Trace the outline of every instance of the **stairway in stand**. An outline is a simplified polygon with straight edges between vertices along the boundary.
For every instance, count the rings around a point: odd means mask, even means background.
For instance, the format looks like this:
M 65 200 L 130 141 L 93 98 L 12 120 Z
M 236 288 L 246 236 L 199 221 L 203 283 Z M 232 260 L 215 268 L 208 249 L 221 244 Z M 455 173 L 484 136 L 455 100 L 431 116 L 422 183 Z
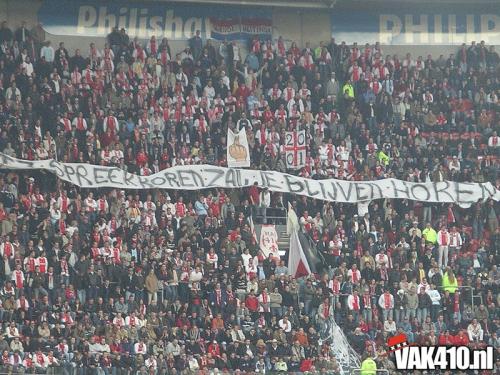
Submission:
M 284 251 L 288 252 L 289 248 L 290 241 L 290 237 L 287 232 L 287 226 L 285 225 L 276 225 L 276 229 L 278 236 L 278 246 L 280 251 Z

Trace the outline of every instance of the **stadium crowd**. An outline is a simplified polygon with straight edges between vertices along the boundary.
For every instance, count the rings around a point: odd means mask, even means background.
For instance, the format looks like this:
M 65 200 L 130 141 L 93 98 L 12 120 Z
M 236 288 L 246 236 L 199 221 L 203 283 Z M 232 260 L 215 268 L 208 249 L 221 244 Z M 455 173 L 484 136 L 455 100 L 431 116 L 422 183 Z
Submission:
M 334 318 L 360 356 L 373 355 L 379 367 L 394 370 L 385 339 L 401 332 L 412 342 L 429 345 L 446 344 L 499 347 L 499 203 L 490 200 L 464 209 L 456 205 L 394 200 L 371 202 L 368 214 L 358 218 L 355 206 L 260 190 L 256 185 L 242 191 L 218 189 L 197 192 L 177 191 L 84 190 L 39 171 L 2 171 L 1 177 L 0 360 L 1 370 L 78 375 L 264 373 L 340 373 L 328 336 L 329 319 Z M 226 128 L 246 129 L 253 168 L 284 171 L 316 179 L 374 180 L 389 177 L 418 182 L 438 181 L 491 182 L 499 189 L 499 57 L 493 47 L 474 42 L 449 56 L 384 55 L 381 45 L 347 45 L 333 40 L 303 48 L 280 37 L 275 42 L 253 38 L 245 47 L 239 42 L 214 43 L 195 34 L 183 51 L 172 51 L 167 39 L 131 40 L 124 30 L 112 30 L 105 46 L 91 45 L 69 52 L 62 43 L 52 47 L 40 25 L 28 29 L 26 23 L 13 32 L 4 22 L 0 28 L 0 152 L 30 161 L 51 158 L 66 162 L 81 162 L 118 167 L 145 176 L 175 165 L 226 164 Z M 295 208 L 303 231 L 311 237 L 325 260 L 315 275 L 297 279 L 290 275 L 284 260 L 264 258 L 248 222 L 255 208 L 286 208 L 288 201 Z M 298 171 L 287 171 L 283 150 L 284 130 L 306 129 L 307 139 L 306 165 Z

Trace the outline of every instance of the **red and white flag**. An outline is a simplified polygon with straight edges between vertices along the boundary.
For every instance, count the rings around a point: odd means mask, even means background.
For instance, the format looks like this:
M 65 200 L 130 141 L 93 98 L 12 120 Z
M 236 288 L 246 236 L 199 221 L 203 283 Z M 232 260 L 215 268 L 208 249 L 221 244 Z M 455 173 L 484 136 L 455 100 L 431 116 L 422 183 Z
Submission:
M 260 243 L 260 248 L 265 256 L 269 258 L 279 258 L 278 239 L 278 235 L 274 224 L 270 224 L 261 226 Z
M 306 166 L 306 139 L 305 130 L 299 131 L 292 131 L 286 132 L 285 137 L 285 147 L 286 165 L 288 169 L 300 169 Z
M 288 264 L 288 273 L 296 278 L 307 276 L 311 274 L 311 271 L 307 260 L 298 236 L 298 231 L 295 230 L 290 237 L 290 244 Z
M 249 223 L 251 231 L 253 242 L 254 240 L 254 244 L 257 244 L 257 236 L 253 220 L 252 216 L 250 216 L 249 219 Z

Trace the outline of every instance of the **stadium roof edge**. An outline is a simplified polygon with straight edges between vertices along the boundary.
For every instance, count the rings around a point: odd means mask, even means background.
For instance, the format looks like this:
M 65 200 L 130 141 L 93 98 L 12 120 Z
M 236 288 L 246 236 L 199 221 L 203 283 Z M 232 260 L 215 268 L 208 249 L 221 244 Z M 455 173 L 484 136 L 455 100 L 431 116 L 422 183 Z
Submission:
M 438 3 L 447 4 L 470 4 L 470 0 L 425 0 L 421 1 L 409 0 L 221 0 L 152 0 L 160 2 L 204 4 L 224 4 L 229 5 L 252 6 L 281 7 L 304 9 L 329 9 L 333 8 L 337 5 L 351 5 L 367 3 L 367 4 L 380 3 L 388 4 L 393 3 L 421 4 L 426 2 L 434 4 Z M 475 0 L 474 3 L 489 4 L 493 4 L 498 2 L 498 0 Z M 139 2 L 144 0 L 134 0 Z

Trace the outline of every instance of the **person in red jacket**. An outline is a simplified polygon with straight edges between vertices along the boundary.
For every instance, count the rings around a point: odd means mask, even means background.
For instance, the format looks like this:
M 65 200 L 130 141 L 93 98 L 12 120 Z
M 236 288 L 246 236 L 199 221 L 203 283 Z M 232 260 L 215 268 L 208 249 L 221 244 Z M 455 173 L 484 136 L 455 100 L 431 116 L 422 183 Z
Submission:
M 143 148 L 137 155 L 136 158 L 136 162 L 139 167 L 143 167 L 148 162 L 148 158 Z
M 455 338 L 455 343 L 453 343 L 457 346 L 467 346 L 469 343 L 469 339 L 467 334 L 465 331 L 461 330 Z
M 251 91 L 246 85 L 245 83 L 241 83 L 236 91 L 235 96 L 239 98 L 242 97 L 245 101 L 249 95 L 250 95 Z
M 257 296 L 255 295 L 253 290 L 251 290 L 249 294 L 246 298 L 245 301 L 245 305 L 248 309 L 254 320 L 258 314 L 259 306 L 259 302 Z
M 438 340 L 438 344 L 442 346 L 448 346 L 455 345 L 455 338 L 454 336 L 450 334 L 449 330 L 446 330 L 445 332 L 440 335 Z
M 310 357 L 312 358 L 307 358 L 302 361 L 300 365 L 300 371 L 304 373 L 309 371 L 314 372 L 314 357 Z
M 220 356 L 220 347 L 216 340 L 213 340 L 208 347 L 208 353 L 210 353 L 212 357 L 217 358 L 221 357 Z

